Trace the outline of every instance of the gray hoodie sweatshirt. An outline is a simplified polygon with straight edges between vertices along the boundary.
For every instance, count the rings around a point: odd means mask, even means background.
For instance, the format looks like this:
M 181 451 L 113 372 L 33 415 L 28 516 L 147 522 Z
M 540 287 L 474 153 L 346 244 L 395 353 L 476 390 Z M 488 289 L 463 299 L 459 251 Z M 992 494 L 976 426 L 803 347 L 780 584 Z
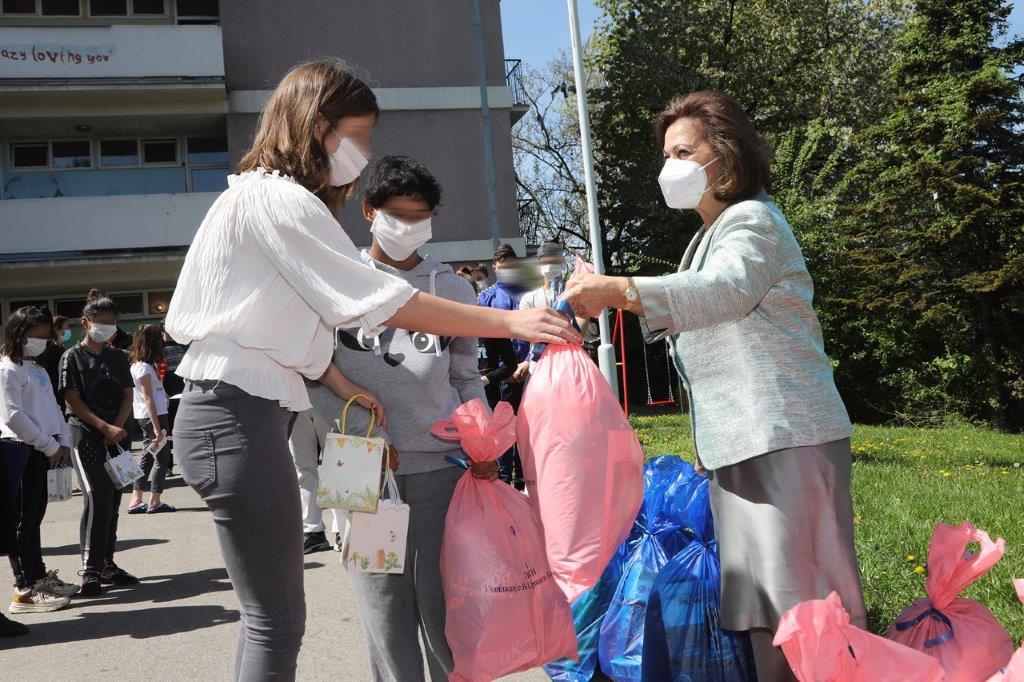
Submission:
M 474 398 L 486 399 L 478 368 L 477 339 L 441 337 L 398 329 L 387 329 L 377 337 L 365 337 L 358 328 L 336 330 L 334 362 L 347 378 L 373 392 L 381 401 L 388 415 L 389 425 L 386 431 L 378 430 L 377 435 L 387 438 L 397 449 L 400 459 L 399 475 L 429 472 L 451 466 L 443 459 L 446 454 L 463 455 L 457 443 L 440 439 L 430 433 L 430 427 L 439 420 L 448 419 L 459 405 Z M 364 251 L 363 259 L 378 269 L 403 278 L 417 289 L 453 301 L 475 305 L 476 295 L 472 287 L 449 266 L 427 257 L 408 273 L 375 261 Z M 308 384 L 310 400 L 316 413 L 328 423 L 333 425 L 345 403 L 329 389 L 316 382 Z M 347 432 L 354 435 L 366 435 L 369 411 L 355 405 L 348 411 Z

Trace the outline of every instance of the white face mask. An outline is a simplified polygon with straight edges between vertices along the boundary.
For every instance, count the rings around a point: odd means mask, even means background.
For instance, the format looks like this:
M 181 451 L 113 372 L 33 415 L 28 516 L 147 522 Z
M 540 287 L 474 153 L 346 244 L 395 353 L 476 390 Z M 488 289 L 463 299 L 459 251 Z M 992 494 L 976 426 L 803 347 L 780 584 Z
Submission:
M 99 324 L 91 323 L 88 332 L 88 336 L 94 341 L 101 344 L 107 342 L 113 337 L 117 330 L 116 325 Z
M 36 357 L 43 353 L 47 346 L 47 339 L 28 337 L 23 345 L 23 353 L 25 357 L 32 358 Z
M 430 240 L 432 233 L 431 222 L 430 218 L 411 224 L 403 223 L 396 218 L 378 209 L 371 225 L 371 231 L 375 236 L 378 244 L 387 256 L 396 261 L 403 261 L 410 257 L 418 248 Z
M 565 274 L 566 269 L 565 266 L 558 264 L 542 264 L 539 268 L 542 275 L 549 281 L 553 280 Z
M 340 141 L 339 148 L 329 155 L 331 178 L 330 182 L 332 186 L 338 187 L 350 184 L 357 179 L 369 161 L 356 146 L 347 138 L 338 136 Z M 332 130 L 336 135 L 336 131 Z
M 694 161 L 687 159 L 682 160 L 671 158 L 666 160 L 658 179 L 667 205 L 671 208 L 680 209 L 691 209 L 696 208 L 703 194 L 709 189 L 705 169 L 717 159 L 713 159 L 703 166 Z

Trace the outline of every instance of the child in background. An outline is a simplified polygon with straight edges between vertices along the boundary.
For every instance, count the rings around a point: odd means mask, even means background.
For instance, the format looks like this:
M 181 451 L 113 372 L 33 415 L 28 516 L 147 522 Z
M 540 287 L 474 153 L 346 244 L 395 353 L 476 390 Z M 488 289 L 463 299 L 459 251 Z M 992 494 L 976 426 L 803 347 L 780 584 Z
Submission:
M 163 341 L 160 326 L 148 324 L 137 328 L 133 334 L 129 360 L 131 375 L 134 381 L 133 398 L 133 413 L 144 433 L 142 464 L 144 476 L 135 482 L 127 510 L 128 514 L 174 512 L 176 508 L 160 500 L 171 457 L 171 448 L 167 437 L 170 427 L 168 417 L 169 408 L 167 395 L 155 367 L 163 358 Z M 148 505 L 142 500 L 144 490 L 151 493 Z
M 60 581 L 55 571 L 47 571 L 42 557 L 40 531 L 48 500 L 47 473 L 50 468 L 64 463 L 70 456 L 71 441 L 68 427 L 60 411 L 46 370 L 35 361 L 46 348 L 52 332 L 49 314 L 41 309 L 29 306 L 18 309 L 9 318 L 4 328 L 3 346 L 0 350 L 0 428 L 7 447 L 13 442 L 31 448 L 13 504 L 16 516 L 16 543 L 9 553 L 16 588 L 9 609 L 11 613 L 49 612 L 62 608 L 69 603 L 69 597 L 77 591 L 77 586 Z

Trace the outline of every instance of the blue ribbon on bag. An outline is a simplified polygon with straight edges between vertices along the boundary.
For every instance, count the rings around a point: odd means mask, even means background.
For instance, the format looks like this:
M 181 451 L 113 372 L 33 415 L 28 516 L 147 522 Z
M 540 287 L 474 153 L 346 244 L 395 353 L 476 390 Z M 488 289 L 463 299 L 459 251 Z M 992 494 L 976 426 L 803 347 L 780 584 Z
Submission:
M 925 648 L 932 648 L 949 641 L 954 638 L 954 629 L 951 620 L 944 614 L 929 603 L 929 608 L 924 611 L 920 614 L 912 619 L 904 621 L 899 621 L 894 624 L 898 632 L 905 631 L 919 624 L 929 617 L 938 621 L 948 628 L 946 632 L 925 642 Z

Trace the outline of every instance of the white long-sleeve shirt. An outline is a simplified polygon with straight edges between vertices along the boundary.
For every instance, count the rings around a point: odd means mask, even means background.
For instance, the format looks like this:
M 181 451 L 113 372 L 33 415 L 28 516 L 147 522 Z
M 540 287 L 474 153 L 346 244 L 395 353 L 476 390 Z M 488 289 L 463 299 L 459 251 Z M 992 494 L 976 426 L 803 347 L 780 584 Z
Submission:
M 222 380 L 253 395 L 279 401 L 281 405 L 295 412 L 311 408 L 302 376 L 317 380 L 326 370 L 333 351 L 333 328 L 359 326 L 368 334 L 376 333 L 415 293 L 406 281 L 363 264 L 356 247 L 323 202 L 290 177 L 260 169 L 229 177 L 229 187 L 214 203 L 200 227 L 188 252 L 164 325 L 175 341 L 191 345 L 176 373 L 190 380 Z
M 4 437 L 20 441 L 49 456 L 54 455 L 61 446 L 72 446 L 68 426 L 55 399 L 51 382 L 45 370 L 34 361 L 27 359 L 18 364 L 5 357 L 0 357 L 0 431 Z

